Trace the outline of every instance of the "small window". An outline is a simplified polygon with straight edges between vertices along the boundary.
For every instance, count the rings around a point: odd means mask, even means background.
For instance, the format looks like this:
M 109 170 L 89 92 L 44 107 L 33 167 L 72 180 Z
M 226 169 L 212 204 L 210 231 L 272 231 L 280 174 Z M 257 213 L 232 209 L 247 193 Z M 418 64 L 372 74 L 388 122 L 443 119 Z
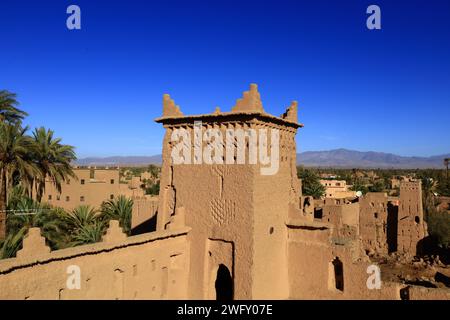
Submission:
M 48 200 L 52 200 L 52 195 L 48 195 Z
M 323 215 L 323 209 L 321 208 L 315 208 L 314 211 L 314 218 L 317 219 L 322 219 Z
M 415 223 L 419 224 L 420 222 L 420 218 L 417 216 L 415 216 Z
M 111 179 L 110 182 L 112 184 L 114 184 L 114 179 Z
M 110 196 L 111 201 L 112 200 L 114 199 L 114 195 L 112 193 Z
M 82 180 L 80 181 L 83 186 L 85 184 L 85 180 L 84 179 L 80 179 Z
M 60 195 L 57 195 L 57 199 L 59 202 L 60 199 Z
M 68 196 L 66 196 L 66 200 L 67 202 L 70 201 L 70 197 Z
M 374 218 L 377 219 L 378 219 L 378 214 L 376 211 L 374 214 Z
M 340 183 L 336 183 L 336 186 L 340 186 L 341 184 Z
M 80 196 L 80 201 L 83 202 L 85 201 L 85 197 L 84 196 Z

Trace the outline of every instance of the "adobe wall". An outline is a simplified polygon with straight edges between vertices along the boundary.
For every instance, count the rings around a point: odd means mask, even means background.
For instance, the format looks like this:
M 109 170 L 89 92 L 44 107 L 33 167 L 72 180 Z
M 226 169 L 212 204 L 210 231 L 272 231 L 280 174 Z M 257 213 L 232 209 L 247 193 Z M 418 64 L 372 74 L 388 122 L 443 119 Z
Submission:
M 409 288 L 407 289 L 410 301 L 411 300 L 450 300 L 450 290 L 448 289 L 442 288 L 444 289 L 438 288 L 430 288 L 415 286 L 409 286 Z
M 328 223 L 332 226 L 330 231 L 333 241 L 340 242 L 344 243 L 349 240 L 354 240 L 358 238 L 359 234 L 359 203 L 350 203 L 334 204 L 330 204 L 331 201 L 326 201 L 326 204 L 322 206 L 322 212 L 323 210 L 321 221 L 327 223 Z
M 245 165 L 180 165 L 163 167 L 161 182 L 160 201 L 158 211 L 158 230 L 170 227 L 170 218 L 176 218 L 176 210 L 182 208 L 185 213 L 186 225 L 192 227 L 194 231 L 189 234 L 189 241 L 192 245 L 189 286 L 189 299 L 201 299 L 216 298 L 210 296 L 209 290 L 213 276 L 210 273 L 216 271 L 219 264 L 224 264 L 229 270 L 233 278 L 234 284 L 235 299 L 250 299 L 252 295 L 252 280 L 251 273 L 253 262 L 253 214 L 254 210 L 252 198 L 254 169 L 250 169 Z M 221 252 L 208 250 L 211 241 L 218 243 L 229 243 L 232 248 L 227 257 L 215 257 Z M 164 220 L 164 213 L 169 220 Z
M 157 213 L 159 200 L 158 201 L 158 197 L 152 196 L 146 196 L 142 197 L 137 197 L 133 198 L 133 204 L 131 222 L 131 229 L 136 229 L 143 225 L 145 230 L 145 224 L 148 224 L 152 218 L 154 218 Z M 146 230 L 147 232 L 152 230 Z
M 145 195 L 145 193 L 143 189 L 139 187 L 135 188 L 133 188 L 127 183 L 120 183 L 119 186 L 118 195 L 116 196 L 122 195 L 128 198 L 144 197 Z M 105 199 L 108 200 L 110 199 Z
M 399 299 L 399 285 L 391 283 L 382 283 L 381 289 L 368 290 L 366 282 L 368 278 L 367 267 L 371 264 L 367 258 L 351 242 L 344 245 L 333 244 L 330 240 L 332 233 L 332 226 L 325 223 L 314 222 L 307 224 L 292 223 L 288 226 L 289 244 L 289 265 L 290 299 Z M 337 258 L 342 262 L 343 270 L 343 290 L 336 289 L 334 271 L 332 263 Z
M 288 215 L 290 206 L 300 208 L 299 194 L 300 186 L 296 172 L 296 149 L 294 140 L 296 129 L 285 126 L 276 126 L 280 133 L 280 141 L 279 168 L 276 175 L 261 175 L 257 169 L 254 179 L 254 192 L 253 196 L 254 208 L 254 227 L 253 236 L 254 246 L 252 299 L 286 299 L 289 295 L 289 289 L 287 245 L 287 231 L 285 225 Z M 268 124 L 261 124 L 262 128 Z
M 386 193 L 380 193 L 368 193 L 359 199 L 360 207 L 360 232 L 364 249 L 368 252 L 377 252 L 383 254 L 388 254 L 388 202 Z
M 423 217 L 422 192 L 421 181 L 402 181 L 400 185 L 400 190 L 398 214 L 398 251 L 412 255 L 416 255 L 420 250 L 420 241 L 427 235 L 426 226 Z
M 88 205 L 98 209 L 101 205 L 103 201 L 107 201 L 117 197 L 120 193 L 119 170 L 113 169 L 109 170 L 103 169 L 96 169 L 94 172 L 94 179 L 91 180 L 91 169 L 74 169 L 77 178 L 70 178 L 68 181 L 61 184 L 61 193 L 58 192 L 53 184 L 50 180 L 46 180 L 45 191 L 41 201 L 69 210 L 81 205 Z M 81 184 L 82 180 L 84 180 L 84 184 Z
M 24 249 L 18 253 L 18 258 L 0 260 L 0 299 L 183 299 L 187 298 L 187 282 L 189 270 L 189 245 L 187 241 L 188 228 L 150 233 L 126 238 L 124 234 L 117 230 L 119 224 L 115 224 L 116 229 L 110 228 L 103 242 L 50 252 L 39 238 L 39 228 L 30 229 L 31 234 L 24 241 Z M 70 290 L 66 284 L 69 276 L 68 267 L 72 265 L 80 266 L 81 275 L 81 288 Z

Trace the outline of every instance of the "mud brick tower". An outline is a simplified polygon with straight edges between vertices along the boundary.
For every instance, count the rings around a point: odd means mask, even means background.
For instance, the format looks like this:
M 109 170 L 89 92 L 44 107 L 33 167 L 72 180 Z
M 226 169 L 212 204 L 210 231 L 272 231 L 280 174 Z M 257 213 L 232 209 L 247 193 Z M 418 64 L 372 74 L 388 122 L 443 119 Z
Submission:
M 249 91 L 244 92 L 243 97 L 237 101 L 231 112 L 221 112 L 218 108 L 212 114 L 192 115 L 184 115 L 168 94 L 163 97 L 163 116 L 155 120 L 163 125 L 166 131 L 163 143 L 161 186 L 157 226 L 158 230 L 167 229 L 184 224 L 192 228 L 189 237 L 191 251 L 189 287 L 189 299 L 216 298 L 216 286 L 223 286 L 223 296 L 240 299 L 287 298 L 289 294 L 286 220 L 290 206 L 299 207 L 300 187 L 296 169 L 296 148 L 295 137 L 297 129 L 302 126 L 297 120 L 297 102 L 294 101 L 281 117 L 275 117 L 265 112 L 256 85 L 252 84 Z M 246 164 L 199 164 L 198 154 L 191 148 L 191 164 L 174 164 L 171 156 L 173 147 L 172 134 L 174 130 L 182 128 L 189 132 L 189 141 L 185 141 L 188 146 L 195 146 L 195 124 L 201 120 L 201 135 L 208 129 L 218 129 L 224 137 L 227 129 L 241 130 L 256 129 L 267 129 L 268 133 L 277 128 L 279 134 L 279 167 L 275 174 L 269 175 L 261 174 L 261 168 L 267 167 L 262 163 L 250 164 L 248 150 L 246 149 Z M 201 150 L 208 146 L 201 140 Z M 245 146 L 249 146 L 247 137 Z

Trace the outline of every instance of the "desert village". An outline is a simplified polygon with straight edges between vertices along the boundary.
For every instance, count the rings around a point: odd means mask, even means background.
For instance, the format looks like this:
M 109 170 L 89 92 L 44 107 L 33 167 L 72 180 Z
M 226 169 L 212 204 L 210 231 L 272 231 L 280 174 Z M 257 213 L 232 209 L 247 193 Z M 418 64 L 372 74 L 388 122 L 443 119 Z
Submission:
M 330 179 L 320 180 L 326 189 L 325 196 L 320 199 L 302 195 L 301 180 L 297 177 L 295 135 L 303 125 L 298 121 L 298 104 L 294 101 L 280 118 L 265 112 L 256 84 L 252 84 L 229 112 L 217 111 L 201 115 L 184 115 L 169 95 L 164 95 L 162 117 L 155 120 L 165 127 L 160 177 L 145 173 L 122 184 L 119 168 L 75 168 L 77 179 L 68 180 L 59 192 L 48 182 L 43 199 L 50 204 L 68 209 L 83 203 L 98 207 L 103 202 L 124 195 L 133 199 L 132 236 L 126 236 L 117 221 L 112 221 L 101 242 L 64 249 L 51 251 L 39 228 L 31 228 L 15 258 L 0 260 L 0 299 L 303 299 L 390 299 L 395 300 L 450 299 L 450 267 L 435 257 L 427 259 L 420 258 L 427 234 L 427 225 L 424 220 L 421 181 L 406 177 L 395 182 L 400 194 L 394 196 L 383 192 L 370 192 L 362 196 L 349 189 L 345 181 Z M 173 130 L 183 128 L 193 134 L 195 121 L 202 121 L 202 129 L 215 128 L 223 132 L 228 128 L 278 129 L 280 133 L 279 170 L 275 175 L 260 175 L 260 164 L 200 164 L 173 164 L 171 157 L 173 145 L 170 140 Z M 81 269 L 81 286 L 73 290 L 67 287 L 68 269 L 72 265 Z M 145 195 L 140 186 L 145 179 L 157 179 L 160 184 L 159 196 Z M 380 268 L 381 284 L 373 286 L 368 285 L 373 267 Z

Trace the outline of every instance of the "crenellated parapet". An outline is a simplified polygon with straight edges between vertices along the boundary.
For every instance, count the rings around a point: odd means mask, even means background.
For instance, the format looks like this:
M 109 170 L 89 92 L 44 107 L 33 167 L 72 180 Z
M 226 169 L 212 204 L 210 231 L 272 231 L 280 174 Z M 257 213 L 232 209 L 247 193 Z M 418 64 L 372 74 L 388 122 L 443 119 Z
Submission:
M 109 227 L 106 232 L 102 239 L 103 242 L 109 242 L 109 243 L 125 241 L 127 239 L 127 235 L 123 232 L 123 230 L 120 226 L 118 220 L 110 220 L 109 223 Z
M 164 94 L 163 99 L 163 112 L 162 117 L 155 119 L 155 121 L 167 125 L 175 125 L 182 124 L 188 126 L 192 126 L 194 121 L 198 121 L 215 123 L 226 122 L 234 122 L 239 121 L 248 123 L 254 119 L 290 127 L 296 129 L 304 126 L 298 120 L 298 105 L 297 101 L 293 101 L 284 114 L 280 117 L 274 116 L 264 111 L 260 95 L 256 84 L 251 84 L 249 90 L 244 92 L 242 98 L 238 99 L 230 111 L 224 112 L 217 106 L 213 112 L 207 114 L 193 115 L 184 115 L 180 110 L 180 108 L 168 94 Z
M 261 100 L 260 93 L 258 92 L 257 85 L 255 84 L 251 84 L 250 86 L 250 90 L 243 93 L 243 97 L 239 99 L 236 101 L 236 105 L 232 108 L 232 112 L 249 111 L 255 111 L 264 112 L 263 106 Z
M 169 94 L 164 94 L 163 99 L 163 117 L 171 117 L 182 116 L 183 114 L 180 110 L 179 106 L 176 105 L 173 99 L 171 99 Z
M 27 257 L 27 258 L 40 256 L 45 255 L 50 253 L 50 248 L 46 245 L 46 241 L 45 237 L 41 236 L 40 228 L 29 228 L 28 233 L 23 240 L 23 245 L 22 249 L 17 252 L 17 258 L 23 258 Z
M 298 123 L 298 103 L 297 101 L 293 101 L 286 111 L 281 117 L 283 119 L 293 122 Z

